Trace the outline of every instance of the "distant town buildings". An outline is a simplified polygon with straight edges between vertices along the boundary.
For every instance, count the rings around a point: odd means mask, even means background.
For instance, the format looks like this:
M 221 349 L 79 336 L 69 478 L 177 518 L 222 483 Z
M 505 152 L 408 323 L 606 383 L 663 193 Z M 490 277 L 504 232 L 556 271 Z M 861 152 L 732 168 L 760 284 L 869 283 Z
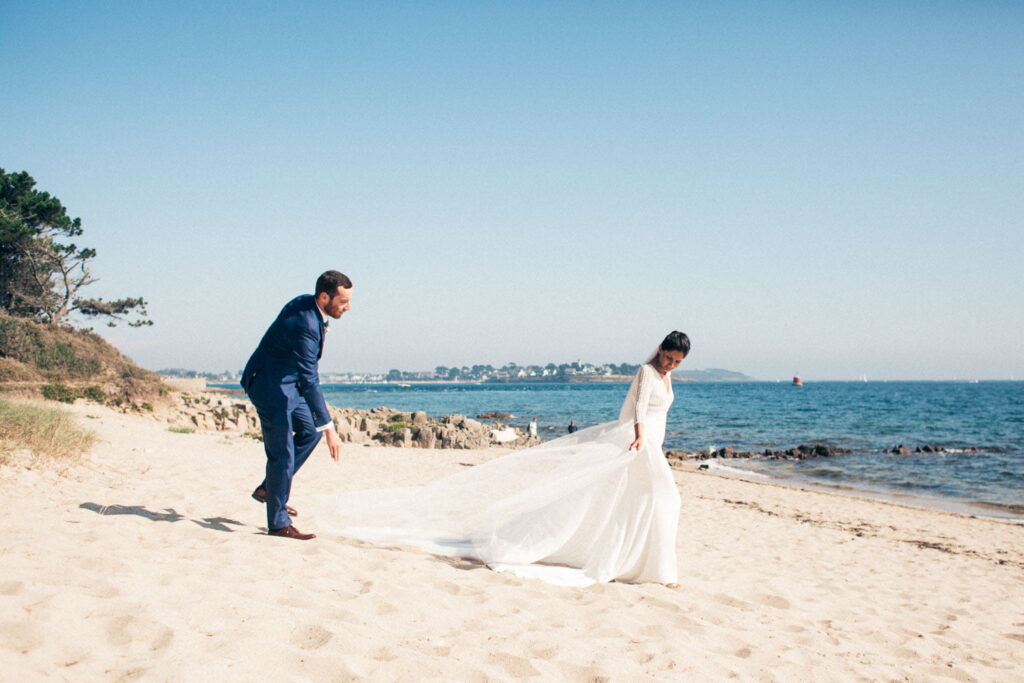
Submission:
M 411 371 L 392 369 L 385 373 L 341 373 L 321 372 L 321 383 L 432 382 L 516 382 L 608 381 L 629 380 L 641 367 L 637 364 L 594 364 L 577 361 L 572 363 L 537 365 L 521 365 L 510 363 L 497 368 L 491 365 L 479 365 L 455 367 L 438 366 L 432 371 Z M 221 373 L 200 372 L 177 368 L 160 370 L 158 374 L 178 378 L 204 378 L 209 383 L 238 383 L 241 372 L 225 371 Z M 719 369 L 688 370 L 675 373 L 682 378 L 709 381 L 750 381 L 750 377 L 737 372 Z
M 497 368 L 491 365 L 479 365 L 456 367 L 438 366 L 432 371 L 410 371 L 393 369 L 385 373 L 321 373 L 321 382 L 326 383 L 363 382 L 442 381 L 500 382 L 507 381 L 559 381 L 571 377 L 576 379 L 610 377 L 617 375 L 632 375 L 639 369 L 639 365 L 621 364 L 597 365 L 577 362 L 571 363 L 521 366 L 513 362 Z M 241 372 L 225 371 L 221 373 L 201 372 L 178 368 L 158 370 L 161 375 L 179 378 L 203 378 L 212 383 L 230 383 L 239 381 Z
M 208 383 L 237 383 L 240 379 L 241 371 L 234 372 L 227 370 L 221 373 L 203 372 L 178 368 L 172 368 L 157 370 L 158 374 L 166 377 L 188 379 L 204 378 Z
M 563 381 L 569 378 L 581 379 L 586 378 L 596 379 L 621 375 L 632 375 L 639 369 L 640 365 L 620 364 L 606 364 L 598 365 L 576 361 L 572 363 L 537 365 L 520 365 L 516 363 L 510 363 L 497 368 L 491 365 L 479 365 L 455 367 L 437 366 L 433 371 L 413 372 L 391 369 L 384 378 L 389 381 L 474 381 L 478 382 L 535 381 Z

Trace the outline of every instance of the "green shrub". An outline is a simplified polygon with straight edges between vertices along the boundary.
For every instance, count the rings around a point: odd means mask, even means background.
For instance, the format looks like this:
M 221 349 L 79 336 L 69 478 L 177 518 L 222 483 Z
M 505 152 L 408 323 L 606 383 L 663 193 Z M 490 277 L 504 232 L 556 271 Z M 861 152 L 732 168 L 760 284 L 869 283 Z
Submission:
M 174 433 L 187 434 L 194 433 L 196 428 L 188 426 L 172 426 L 167 428 L 167 431 Z
M 402 430 L 407 428 L 411 429 L 412 425 L 405 422 L 395 422 L 393 421 L 385 427 L 383 431 L 387 433 L 391 433 Z
M 43 387 L 42 391 L 44 398 L 71 404 L 81 396 L 76 390 L 63 384 L 56 383 L 54 384 L 48 384 Z
M 105 392 L 98 386 L 93 385 L 85 388 L 82 392 L 83 397 L 98 403 L 103 403 L 106 398 Z
M 96 359 L 79 357 L 69 345 L 61 342 L 55 342 L 49 345 L 43 345 L 35 351 L 35 365 L 43 370 L 60 371 L 72 377 L 85 377 L 97 374 L 101 371 L 102 366 Z

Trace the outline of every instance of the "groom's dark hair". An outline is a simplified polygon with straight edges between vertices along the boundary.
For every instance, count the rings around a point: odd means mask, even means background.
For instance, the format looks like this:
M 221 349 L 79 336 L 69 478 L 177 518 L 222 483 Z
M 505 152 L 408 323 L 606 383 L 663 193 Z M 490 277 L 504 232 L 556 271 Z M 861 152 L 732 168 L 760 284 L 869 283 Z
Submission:
M 352 287 L 352 282 L 347 276 L 336 270 L 329 270 L 320 275 L 316 282 L 315 295 L 319 295 L 322 291 L 332 297 L 337 293 L 338 286 L 347 289 Z
M 667 335 L 659 347 L 665 351 L 678 351 L 682 352 L 684 357 L 688 355 L 690 350 L 690 340 L 686 334 L 678 331 L 673 331 Z

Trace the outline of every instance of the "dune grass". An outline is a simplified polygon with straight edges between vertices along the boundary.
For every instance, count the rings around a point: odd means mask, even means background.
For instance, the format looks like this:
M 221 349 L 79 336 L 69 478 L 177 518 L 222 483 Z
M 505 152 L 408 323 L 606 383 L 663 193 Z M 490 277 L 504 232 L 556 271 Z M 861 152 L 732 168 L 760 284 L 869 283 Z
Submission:
M 29 450 L 37 460 L 64 460 L 76 457 L 89 449 L 95 441 L 94 433 L 77 425 L 73 416 L 63 410 L 34 403 L 0 398 L 0 464 L 7 462 L 14 451 Z

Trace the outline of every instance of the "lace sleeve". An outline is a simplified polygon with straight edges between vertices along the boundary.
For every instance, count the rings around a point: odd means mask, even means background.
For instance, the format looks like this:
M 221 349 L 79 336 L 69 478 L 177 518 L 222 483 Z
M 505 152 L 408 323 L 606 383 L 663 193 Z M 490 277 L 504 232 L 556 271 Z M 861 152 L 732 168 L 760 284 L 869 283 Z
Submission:
M 654 386 L 649 366 L 645 365 L 640 368 L 637 377 L 637 382 L 636 393 L 634 399 L 634 424 L 642 424 L 645 420 L 648 406 Z

